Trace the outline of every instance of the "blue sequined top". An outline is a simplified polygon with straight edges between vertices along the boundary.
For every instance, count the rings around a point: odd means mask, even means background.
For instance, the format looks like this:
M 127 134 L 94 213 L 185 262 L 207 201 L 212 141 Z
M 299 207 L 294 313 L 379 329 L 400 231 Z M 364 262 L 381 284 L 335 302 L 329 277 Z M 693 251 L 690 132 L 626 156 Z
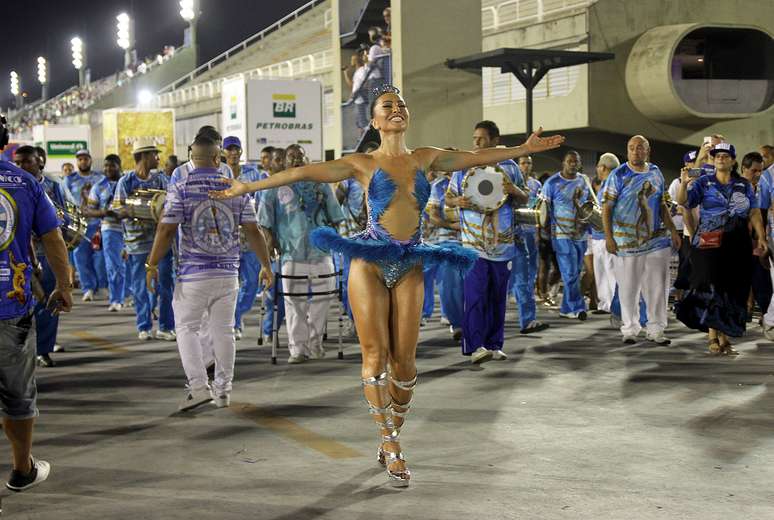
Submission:
M 415 173 L 413 195 L 417 205 L 418 220 L 416 228 L 408 240 L 397 240 L 381 225 L 381 220 L 398 192 L 398 187 L 388 172 L 378 167 L 373 174 L 367 189 L 367 202 L 368 218 L 365 230 L 348 239 L 342 237 L 331 228 L 318 228 L 313 231 L 311 237 L 312 243 L 321 249 L 340 252 L 351 258 L 359 258 L 379 265 L 382 269 L 385 285 L 389 288 L 394 287 L 409 270 L 419 263 L 438 264 L 465 272 L 469 270 L 478 258 L 478 254 L 474 251 L 453 245 L 435 246 L 422 242 L 422 234 L 424 209 L 429 199 L 431 187 L 423 170 L 419 170 Z

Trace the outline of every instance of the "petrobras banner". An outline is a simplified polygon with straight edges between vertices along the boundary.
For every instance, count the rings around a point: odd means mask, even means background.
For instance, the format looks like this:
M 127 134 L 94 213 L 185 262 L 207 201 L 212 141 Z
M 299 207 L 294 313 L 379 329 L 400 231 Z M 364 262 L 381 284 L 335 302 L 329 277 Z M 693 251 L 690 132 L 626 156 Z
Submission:
M 222 94 L 221 127 L 223 137 L 232 136 L 238 137 L 245 147 L 247 140 L 247 119 L 246 114 L 247 110 L 246 99 L 246 84 L 244 77 L 240 76 L 235 78 L 224 81 L 222 88 Z M 244 150 L 243 157 L 247 155 L 247 150 Z
M 322 86 L 320 82 L 307 80 L 249 80 L 247 86 L 248 160 L 257 161 L 260 157 L 260 150 L 266 146 L 286 147 L 292 144 L 301 144 L 305 149 L 310 161 L 323 161 L 322 130 Z

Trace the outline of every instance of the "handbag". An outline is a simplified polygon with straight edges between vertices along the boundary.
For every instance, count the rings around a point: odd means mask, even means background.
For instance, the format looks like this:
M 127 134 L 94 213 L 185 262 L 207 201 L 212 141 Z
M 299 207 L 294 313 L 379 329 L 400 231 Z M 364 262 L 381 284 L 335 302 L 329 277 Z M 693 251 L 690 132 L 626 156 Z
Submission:
M 713 249 L 721 247 L 723 235 L 723 229 L 713 231 L 703 232 L 699 232 L 699 240 L 698 249 Z

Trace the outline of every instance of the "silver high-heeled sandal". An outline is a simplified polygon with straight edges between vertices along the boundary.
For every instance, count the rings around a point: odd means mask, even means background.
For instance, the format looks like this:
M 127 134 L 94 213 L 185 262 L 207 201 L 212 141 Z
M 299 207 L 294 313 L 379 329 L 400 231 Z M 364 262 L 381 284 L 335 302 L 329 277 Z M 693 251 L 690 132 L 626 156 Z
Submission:
M 402 452 L 394 453 L 383 448 L 384 443 L 396 443 L 399 441 L 400 431 L 395 427 L 392 417 L 393 413 L 392 402 L 388 402 L 384 407 L 380 407 L 372 403 L 366 398 L 370 414 L 376 416 L 381 416 L 381 421 L 375 416 L 375 421 L 379 429 L 381 443 L 377 450 L 377 462 L 385 467 L 388 477 L 388 483 L 394 487 L 405 487 L 409 485 L 410 473 L 408 469 L 397 471 L 390 470 L 389 466 L 399 461 L 405 462 Z M 362 379 L 362 386 L 367 386 L 386 387 L 387 383 L 387 374 L 383 373 L 377 376 Z M 384 400 L 390 399 L 388 394 Z M 385 434 L 385 431 L 390 433 Z

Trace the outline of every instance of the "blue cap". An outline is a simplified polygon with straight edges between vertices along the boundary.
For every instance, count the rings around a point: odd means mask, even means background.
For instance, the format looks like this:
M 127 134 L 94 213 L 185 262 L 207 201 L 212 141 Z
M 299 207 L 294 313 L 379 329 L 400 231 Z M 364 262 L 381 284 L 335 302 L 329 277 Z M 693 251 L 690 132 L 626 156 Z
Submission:
M 688 152 L 683 156 L 683 163 L 694 163 L 697 157 L 697 152 L 698 151 L 695 150 Z
M 223 149 L 227 149 L 231 146 L 236 146 L 241 149 L 242 149 L 241 143 L 240 139 L 236 136 L 228 136 L 224 138 L 223 143 Z
M 91 157 L 91 155 L 88 149 L 80 149 L 82 150 L 78 150 L 75 154 L 75 157 L 78 157 L 84 155 Z
M 736 156 L 735 148 L 731 143 L 722 142 L 715 145 L 709 152 L 710 155 L 714 157 L 718 152 L 723 152 L 728 154 L 735 160 Z

